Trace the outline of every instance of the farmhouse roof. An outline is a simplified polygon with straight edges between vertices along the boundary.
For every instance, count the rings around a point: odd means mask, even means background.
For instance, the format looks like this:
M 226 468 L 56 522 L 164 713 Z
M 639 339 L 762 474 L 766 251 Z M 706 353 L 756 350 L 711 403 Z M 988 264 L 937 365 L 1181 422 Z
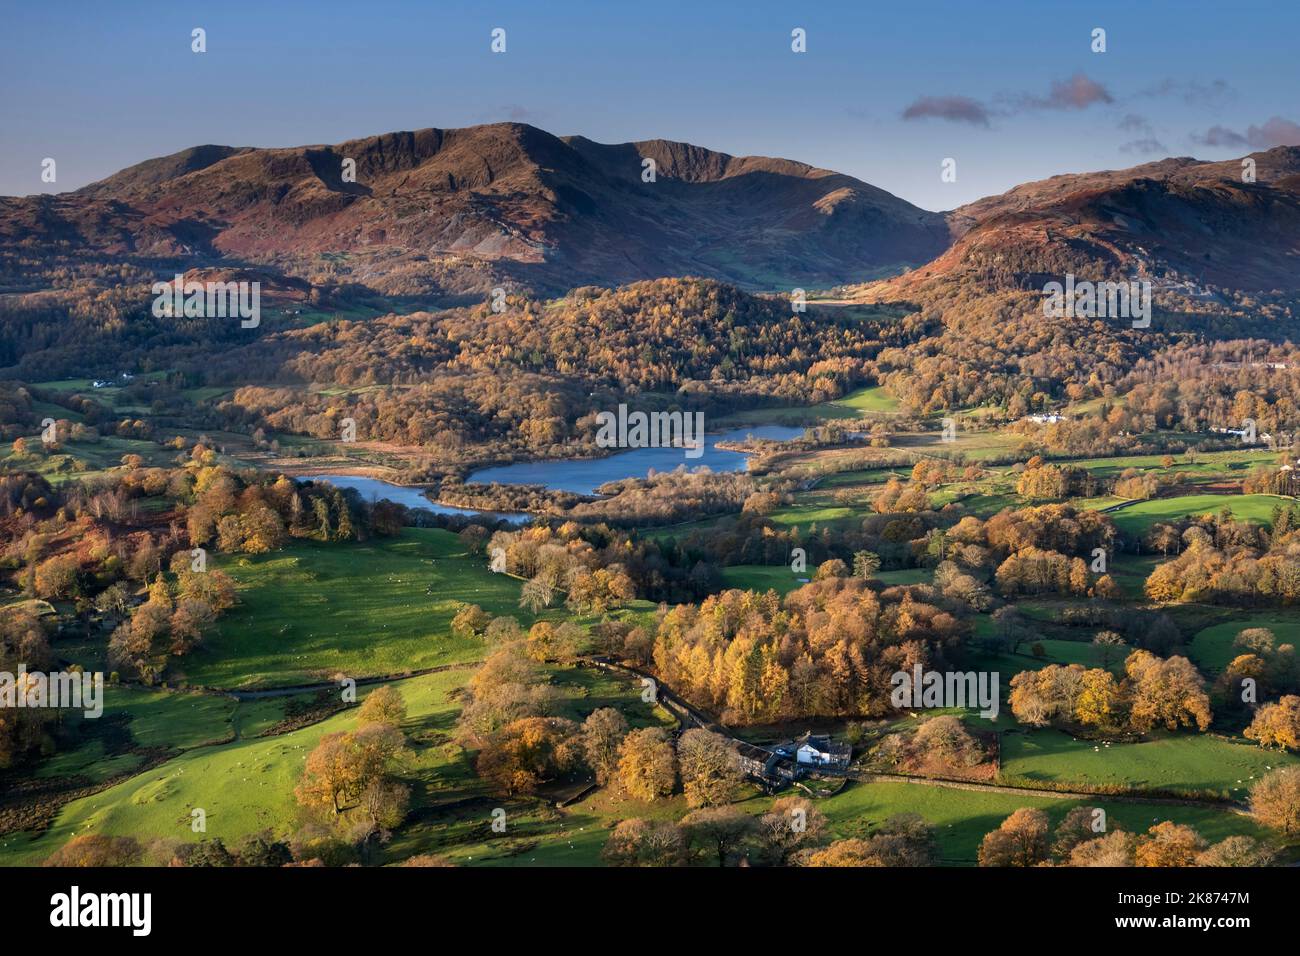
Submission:
M 852 746 L 846 743 L 837 742 L 828 735 L 814 735 L 810 732 L 806 732 L 803 735 L 777 748 L 779 750 L 787 750 L 794 753 L 805 744 L 818 752 L 835 757 L 850 758 L 852 751 Z

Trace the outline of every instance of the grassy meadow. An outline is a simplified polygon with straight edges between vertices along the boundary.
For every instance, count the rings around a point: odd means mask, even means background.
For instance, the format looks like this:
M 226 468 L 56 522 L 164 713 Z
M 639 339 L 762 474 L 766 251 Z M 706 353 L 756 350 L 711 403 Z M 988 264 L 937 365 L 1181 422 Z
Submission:
M 273 554 L 224 558 L 217 565 L 236 578 L 241 603 L 221 619 L 217 633 L 183 663 L 181 679 L 198 686 L 229 688 L 294 685 L 319 681 L 338 673 L 351 677 L 398 674 L 440 665 L 481 659 L 486 648 L 480 639 L 452 635 L 449 624 L 463 602 L 476 604 L 495 615 L 514 615 L 527 627 L 534 618 L 518 607 L 520 581 L 489 571 L 484 560 L 469 556 L 457 536 L 445 530 L 408 528 L 398 537 L 344 547 L 299 541 Z

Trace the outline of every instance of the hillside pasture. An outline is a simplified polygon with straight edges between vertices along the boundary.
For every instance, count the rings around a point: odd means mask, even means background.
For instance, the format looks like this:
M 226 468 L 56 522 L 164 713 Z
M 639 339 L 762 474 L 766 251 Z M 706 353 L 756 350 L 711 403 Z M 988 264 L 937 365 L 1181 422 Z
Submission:
M 216 633 L 177 666 L 176 678 L 204 687 L 241 688 L 306 684 L 340 674 L 355 678 L 376 675 L 395 675 L 440 665 L 482 659 L 487 649 L 482 639 L 451 634 L 450 622 L 463 603 L 477 604 L 493 615 L 513 615 L 528 627 L 534 618 L 517 606 L 521 582 L 506 575 L 492 573 L 484 560 L 470 556 L 455 534 L 439 529 L 407 528 L 396 538 L 341 545 L 299 541 L 268 555 L 222 557 L 216 564 L 237 580 L 240 603 L 221 619 Z

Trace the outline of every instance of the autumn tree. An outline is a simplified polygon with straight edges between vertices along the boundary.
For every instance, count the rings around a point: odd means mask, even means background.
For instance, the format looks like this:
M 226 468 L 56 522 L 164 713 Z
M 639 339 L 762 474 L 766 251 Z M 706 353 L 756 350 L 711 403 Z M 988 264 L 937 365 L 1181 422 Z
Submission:
M 366 821 L 374 832 L 384 837 L 402 823 L 408 811 L 411 795 L 409 787 L 394 780 L 379 778 L 370 781 L 360 796 L 360 807 Z
M 1004 820 L 997 830 L 992 831 L 985 836 L 978 851 L 979 866 L 1014 867 L 1030 867 L 1042 862 L 1048 856 L 1048 818 L 1045 812 L 1032 808 L 1019 808 Z
M 1032 726 L 1046 726 L 1054 722 L 1073 720 L 1078 698 L 1082 690 L 1084 669 L 1079 665 L 1049 665 L 1036 671 L 1024 671 L 1012 677 L 1010 699 L 1013 714 L 1020 723 Z
M 758 823 L 755 817 L 735 807 L 725 806 L 706 806 L 692 811 L 682 819 L 681 826 L 690 849 L 702 855 L 715 859 L 719 867 L 725 867 L 729 859 L 743 854 L 745 846 L 758 832 Z
M 329 806 L 335 815 L 343 811 L 343 801 L 362 790 L 361 771 L 354 744 L 350 734 L 340 732 L 326 735 L 307 757 L 303 778 L 295 789 L 295 794 L 300 804 L 307 806 Z
M 959 718 L 952 715 L 940 715 L 924 721 L 914 732 L 910 748 L 917 754 L 927 757 L 936 756 L 943 762 L 956 767 L 973 767 L 984 759 L 984 749 Z
M 1126 867 L 1133 866 L 1138 839 L 1134 834 L 1118 829 L 1114 829 L 1104 835 L 1079 843 L 1071 850 L 1066 864 L 1073 867 Z
M 1261 747 L 1273 747 L 1295 751 L 1300 750 L 1300 696 L 1288 695 L 1280 698 L 1277 702 L 1264 704 L 1257 711 L 1252 721 L 1243 733 L 1246 738 L 1256 740 Z
M 663 728 L 647 728 L 628 732 L 621 746 L 618 768 L 620 782 L 629 795 L 636 799 L 648 801 L 672 794 L 677 778 L 677 760 L 669 735 Z
M 43 865 L 53 867 L 120 867 L 136 865 L 141 858 L 142 850 L 137 840 L 132 837 L 85 833 L 73 837 L 46 859 Z
M 1251 812 L 1261 823 L 1280 832 L 1290 840 L 1300 834 L 1300 767 L 1287 767 L 1274 770 L 1261 778 L 1251 787 L 1249 799 Z
M 1135 865 L 1141 867 L 1185 867 L 1194 865 L 1198 856 L 1207 846 L 1206 841 L 1190 826 L 1164 821 L 1149 828 L 1147 835 L 1139 838 L 1134 855 Z
M 677 744 L 677 757 L 683 789 L 688 806 L 695 808 L 716 806 L 730 802 L 743 779 L 734 750 L 724 737 L 701 728 L 693 728 L 682 734 Z
M 806 855 L 804 865 L 812 867 L 916 867 L 933 865 L 934 859 L 934 831 L 917 814 L 898 814 L 886 820 L 880 831 L 865 839 L 854 838 L 835 841 L 823 849 L 816 850 Z
M 1098 808 L 1088 807 L 1075 807 L 1069 811 L 1055 830 L 1051 850 L 1052 857 L 1059 859 L 1067 859 L 1075 848 L 1081 844 L 1097 838 L 1100 831 L 1097 826 L 1104 818 Z
M 572 610 L 585 614 L 592 613 L 601 614 L 618 604 L 631 600 L 635 597 L 635 584 L 624 569 L 616 565 L 606 568 L 599 568 L 593 571 L 578 569 L 569 577 L 566 604 Z
M 512 643 L 501 647 L 490 655 L 469 680 L 468 696 L 457 719 L 457 736 L 469 746 L 480 747 L 485 739 L 511 722 L 527 717 L 552 715 L 557 705 L 558 692 L 548 684 L 547 672 L 524 654 L 522 643 Z
M 824 815 L 808 798 L 790 796 L 779 798 L 773 802 L 771 808 L 758 819 L 758 835 L 769 859 L 777 865 L 784 865 L 797 851 L 816 846 L 824 839 L 829 823 Z
M 574 768 L 581 761 L 581 740 L 578 724 L 565 719 L 552 717 L 527 717 L 506 725 L 489 738 L 477 757 L 477 773 L 498 791 L 508 795 L 535 792 L 540 785 Z
M 932 866 L 936 861 L 937 847 L 934 828 L 918 814 L 907 812 L 891 815 L 870 838 L 870 855 L 879 865 L 917 867 Z
M 36 595 L 41 598 L 53 600 L 72 596 L 76 590 L 79 562 L 73 554 L 62 554 L 50 557 L 36 566 L 34 581 Z
M 601 708 L 594 711 L 587 717 L 582 726 L 582 745 L 587 764 L 595 774 L 597 782 L 602 786 L 608 783 L 618 772 L 620 746 L 628 732 L 628 724 L 622 713 L 614 708 Z
M 374 723 L 400 729 L 406 718 L 406 707 L 401 692 L 396 688 L 389 685 L 384 685 L 371 692 L 365 699 L 358 711 L 358 724 Z
M 1078 696 L 1075 701 L 1074 717 L 1081 726 L 1104 731 L 1115 728 L 1121 720 L 1122 693 L 1118 681 L 1110 671 L 1102 669 L 1088 669 L 1082 676 Z
M 804 865 L 815 868 L 858 868 L 884 865 L 873 852 L 869 840 L 857 838 L 850 838 L 834 841 L 823 849 L 817 850 L 808 855 Z
M 818 567 L 814 574 L 814 580 L 824 580 L 830 578 L 840 578 L 848 576 L 849 570 L 845 562 L 837 558 L 823 562 Z
M 1137 650 L 1126 659 L 1125 666 L 1132 701 L 1129 720 L 1135 731 L 1144 732 L 1159 724 L 1172 731 L 1180 726 L 1193 726 L 1202 731 L 1208 728 L 1211 719 L 1210 704 L 1201 676 L 1186 657 L 1176 656 L 1163 660 L 1146 651 Z
M 355 804 L 370 785 L 383 777 L 390 765 L 399 758 L 403 750 L 403 736 L 393 728 L 378 724 L 370 724 L 352 732 L 341 732 L 326 735 L 307 757 L 302 778 L 294 791 L 300 804 L 309 808 L 330 809 L 335 816 L 347 808 L 345 804 Z
M 454 616 L 450 625 L 452 633 L 462 637 L 482 637 L 493 617 L 476 604 L 463 604 Z
M 522 584 L 519 606 L 526 609 L 535 615 L 552 604 L 555 594 L 554 584 L 547 575 L 539 573 Z
M 526 641 L 526 652 L 529 657 L 539 662 L 555 661 L 560 662 L 570 662 L 578 657 L 585 642 L 585 633 L 580 626 L 571 621 L 565 621 L 557 626 L 547 621 L 537 621 L 529 630 Z
M 609 865 L 630 867 L 662 867 L 682 865 L 685 861 L 687 853 L 685 837 L 680 827 L 672 821 L 655 821 L 636 818 L 620 821 L 613 829 L 602 852 L 602 859 Z
M 1240 835 L 1230 836 L 1206 849 L 1197 856 L 1194 865 L 1202 867 L 1260 867 L 1272 865 L 1276 857 L 1276 851 L 1268 845 L 1251 837 Z

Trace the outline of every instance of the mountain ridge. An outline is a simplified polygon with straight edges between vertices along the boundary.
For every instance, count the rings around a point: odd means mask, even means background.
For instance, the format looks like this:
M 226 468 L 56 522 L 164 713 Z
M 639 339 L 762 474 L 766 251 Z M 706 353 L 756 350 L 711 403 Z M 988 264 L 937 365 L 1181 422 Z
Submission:
M 1176 156 L 1124 169 L 1065 174 L 1023 184 L 943 213 L 930 213 L 859 179 L 794 160 L 730 154 L 663 138 L 604 145 L 581 135 L 558 136 L 524 123 L 500 123 L 472 127 L 391 132 L 337 143 L 271 148 L 206 144 L 143 161 L 70 193 L 0 198 L 0 237 L 22 251 L 73 258 L 86 255 L 165 261 L 168 268 L 272 267 L 291 277 L 397 296 L 479 295 L 497 285 L 554 296 L 583 285 L 608 286 L 667 276 L 701 276 L 756 290 L 876 286 L 903 298 L 925 282 L 966 274 L 992 288 L 1030 288 L 1063 271 L 1154 277 L 1191 286 L 1294 291 L 1300 283 L 1300 148 L 1281 147 L 1218 163 Z M 1243 182 L 1243 160 L 1255 161 L 1255 182 Z M 344 176 L 345 159 L 355 162 L 355 182 Z M 649 159 L 654 161 L 654 181 L 642 178 Z
M 383 255 L 390 270 L 406 276 L 424 269 L 449 290 L 483 287 L 483 271 L 544 291 L 693 273 L 751 287 L 768 286 L 774 279 L 813 287 L 884 274 L 932 259 L 948 242 L 946 221 L 857 179 L 789 160 L 737 156 L 664 140 L 605 145 L 580 137 L 561 138 L 526 124 L 493 124 L 460 129 L 403 131 L 327 145 L 269 149 L 205 145 L 145 161 L 68 194 L 0 199 L 0 234 L 14 242 L 61 243 L 119 254 L 282 261 L 328 254 Z M 642 160 L 657 164 L 654 182 L 642 181 Z M 343 160 L 355 161 L 356 183 L 344 182 Z

